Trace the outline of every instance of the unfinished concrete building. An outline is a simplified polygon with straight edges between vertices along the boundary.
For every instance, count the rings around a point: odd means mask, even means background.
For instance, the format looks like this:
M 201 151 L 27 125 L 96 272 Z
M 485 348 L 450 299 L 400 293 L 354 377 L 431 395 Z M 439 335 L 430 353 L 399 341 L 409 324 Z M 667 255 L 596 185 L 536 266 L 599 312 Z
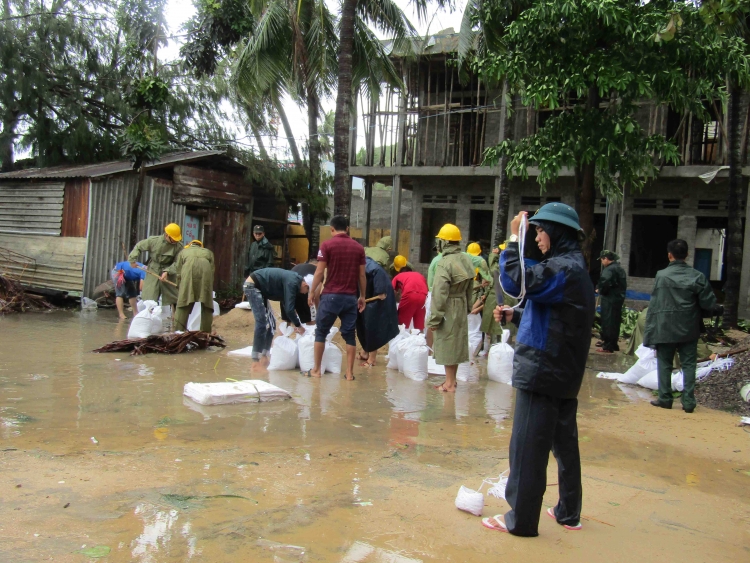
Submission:
M 403 229 L 400 210 L 403 189 L 413 192 L 408 260 L 424 271 L 434 255 L 433 240 L 441 225 L 449 221 L 460 228 L 465 241 L 488 243 L 492 240 L 500 169 L 482 165 L 484 148 L 501 143 L 501 90 L 488 88 L 477 76 L 460 76 L 455 62 L 459 36 L 450 28 L 425 39 L 421 56 L 411 60 L 396 59 L 403 71 L 406 88 L 401 91 L 386 88 L 378 101 L 359 97 L 357 110 L 362 113 L 365 130 L 365 143 L 352 143 L 350 175 L 365 179 L 366 201 L 371 201 L 373 181 L 393 186 L 391 205 L 391 234 Z M 692 114 L 678 114 L 666 105 L 645 101 L 640 104 L 637 119 L 649 134 L 661 133 L 677 142 L 684 165 L 662 167 L 660 176 L 640 193 L 626 192 L 618 202 L 601 197 L 596 200 L 594 257 L 605 246 L 620 253 L 632 291 L 650 293 L 655 273 L 667 265 L 666 242 L 675 238 L 685 238 L 691 250 L 689 262 L 707 275 L 717 290 L 723 285 L 725 257 L 724 237 L 727 224 L 727 181 L 725 136 L 720 107 L 708 107 L 713 119 L 705 124 Z M 528 181 L 511 180 L 509 219 L 521 210 L 534 211 L 551 200 L 575 204 L 574 170 L 562 170 L 558 180 L 542 193 L 536 179 L 538 171 L 530 168 Z M 535 133 L 553 113 L 524 107 L 515 99 L 513 137 L 519 139 Z M 740 314 L 748 315 L 748 291 L 750 287 L 750 242 L 746 231 Z M 744 218 L 747 204 L 746 183 L 740 200 Z M 747 111 L 743 111 L 743 139 L 747 139 Z M 356 152 L 364 152 L 364 156 L 357 165 Z M 743 154 L 747 155 L 747 143 L 743 141 Z M 743 168 L 743 176 L 750 174 L 750 168 Z

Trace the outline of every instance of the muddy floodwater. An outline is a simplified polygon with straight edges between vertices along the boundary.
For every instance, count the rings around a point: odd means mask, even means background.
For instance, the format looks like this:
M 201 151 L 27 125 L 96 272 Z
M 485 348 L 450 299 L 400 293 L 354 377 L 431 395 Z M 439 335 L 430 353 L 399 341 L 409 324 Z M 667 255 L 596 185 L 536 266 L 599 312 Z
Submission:
M 622 359 L 592 356 L 580 396 L 579 421 L 584 484 L 583 531 L 567 531 L 542 514 L 539 538 L 518 538 L 483 528 L 478 517 L 456 510 L 454 500 L 461 484 L 474 489 L 506 469 L 514 398 L 512 387 L 487 380 L 482 359 L 470 382 L 460 382 L 456 395 L 439 393 L 432 388 L 441 378 L 416 383 L 382 366 L 356 369 L 354 383 L 329 374 L 315 381 L 293 372 L 252 372 L 249 359 L 227 357 L 227 349 L 170 356 L 90 353 L 96 347 L 126 336 L 127 328 L 112 311 L 57 312 L 0 317 L 0 561 L 266 562 L 415 563 L 421 561 L 492 562 L 689 562 L 750 562 L 750 434 L 737 425 L 740 417 L 699 407 L 693 415 L 652 408 L 650 392 L 595 378 L 596 372 L 626 369 Z M 199 408 L 182 397 L 184 383 L 222 381 L 227 378 L 267 380 L 293 394 L 292 401 Z M 545 507 L 557 501 L 557 466 L 551 457 Z M 507 511 L 505 501 L 486 496 L 485 517 Z M 247 346 L 248 342 L 229 342 L 228 350 Z

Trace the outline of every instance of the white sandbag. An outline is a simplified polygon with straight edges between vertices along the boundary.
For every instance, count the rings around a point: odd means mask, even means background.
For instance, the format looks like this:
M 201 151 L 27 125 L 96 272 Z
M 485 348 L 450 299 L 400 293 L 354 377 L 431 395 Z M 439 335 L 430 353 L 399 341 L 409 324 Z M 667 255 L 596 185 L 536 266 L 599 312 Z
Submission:
M 252 357 L 252 351 L 253 347 L 249 346 L 247 347 L 227 352 L 227 356 L 248 357 Z
M 131 323 L 128 333 L 128 339 L 145 338 L 154 334 L 159 334 L 163 332 L 163 326 L 161 318 L 161 309 L 155 301 L 146 301 L 144 310 L 137 314 Z
M 332 340 L 335 335 L 340 330 L 336 327 L 332 327 L 326 339 L 326 343 L 321 366 L 321 371 L 340 375 L 343 361 L 343 352 Z
M 481 327 L 482 317 L 480 313 L 467 315 L 468 327 L 468 335 L 469 351 L 471 359 L 475 357 L 475 353 L 482 341 L 482 336 Z
M 640 379 L 657 369 L 656 351 L 642 345 L 636 350 L 636 354 L 639 358 L 637 362 L 624 374 L 620 380 L 621 383 L 626 383 L 633 384 L 638 383 Z
M 465 362 L 458 365 L 456 376 L 457 381 L 466 382 L 475 382 L 479 380 L 479 371 L 478 367 L 471 362 Z
M 399 334 L 394 337 L 389 343 L 388 361 L 387 368 L 392 369 L 398 369 L 398 344 L 402 339 L 407 338 L 410 334 L 405 325 L 401 324 L 399 327 Z
M 623 374 L 614 372 L 599 372 L 596 376 L 597 378 L 604 379 L 615 380 L 619 381 Z
M 425 308 L 425 335 L 427 331 L 428 330 L 429 330 L 427 326 L 426 325 L 426 321 L 429 319 L 431 311 L 431 292 L 428 292 L 427 296 L 426 297 L 424 308 Z
M 484 496 L 481 492 L 470 489 L 462 485 L 460 488 L 455 501 L 456 508 L 470 513 L 476 516 L 481 516 L 484 505 Z
M 217 301 L 213 301 L 213 316 L 220 316 L 220 307 Z
M 273 341 L 271 352 L 271 358 L 267 370 L 291 370 L 295 369 L 298 363 L 298 347 L 296 341 L 289 337 L 294 333 L 294 326 L 284 322 L 278 327 L 282 334 Z
M 188 318 L 186 329 L 189 331 L 199 331 L 201 322 L 201 312 L 202 308 L 200 302 L 196 302 Z
M 98 305 L 97 305 L 96 301 L 86 297 L 82 297 L 81 300 L 81 309 L 84 310 L 94 310 L 98 309 Z
M 502 332 L 501 341 L 491 347 L 488 355 L 487 366 L 487 373 L 490 380 L 502 383 L 511 384 L 513 369 L 514 349 L 507 343 L 510 337 L 510 331 L 506 329 Z
M 309 370 L 314 368 L 314 354 L 315 332 L 315 326 L 308 325 L 304 325 L 305 333 L 296 339 L 299 355 L 299 366 L 301 371 L 306 372 Z
M 146 309 L 146 302 L 139 298 L 137 302 L 137 312 L 141 312 Z
M 658 390 L 658 370 L 655 369 L 650 372 L 637 381 L 637 384 L 643 387 L 653 390 Z
M 417 381 L 425 381 L 428 377 L 429 349 L 427 346 L 425 337 L 421 334 L 418 334 L 409 339 L 409 345 L 407 349 L 404 353 L 403 364 L 404 369 L 403 372 L 407 378 Z
M 714 369 L 723 369 L 717 364 L 709 362 L 698 364 L 696 371 L 696 382 L 701 380 L 708 376 Z M 682 370 L 673 374 L 671 380 L 672 390 L 682 392 L 684 389 L 684 375 Z
M 236 382 L 194 383 L 192 382 L 185 384 L 183 394 L 197 403 L 203 405 L 215 405 L 250 402 L 262 402 L 289 399 L 291 397 L 290 393 L 276 386 L 261 380 L 245 380 Z
M 250 304 L 248 301 L 245 301 L 235 304 L 234 308 L 249 310 L 251 310 L 252 309 Z
M 404 372 L 404 356 L 407 350 L 421 341 L 416 339 L 424 339 L 424 337 L 418 329 L 411 329 L 406 337 L 399 341 L 396 347 L 397 351 L 396 358 L 398 366 L 397 368 L 399 372 Z
M 750 384 L 745 384 L 740 390 L 740 394 L 743 400 L 747 402 L 750 402 Z
M 445 368 L 443 365 L 440 365 L 435 362 L 434 356 L 429 356 L 428 359 L 428 367 L 427 365 L 428 374 L 435 375 L 446 375 Z

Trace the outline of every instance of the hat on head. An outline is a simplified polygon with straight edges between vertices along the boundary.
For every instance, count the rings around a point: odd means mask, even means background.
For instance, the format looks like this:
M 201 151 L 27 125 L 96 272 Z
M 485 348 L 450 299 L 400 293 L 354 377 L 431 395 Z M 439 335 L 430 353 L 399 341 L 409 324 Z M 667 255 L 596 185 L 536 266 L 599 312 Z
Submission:
M 265 231 L 263 226 L 258 224 L 256 224 L 253 229 L 253 233 L 264 233 Z
M 503 251 L 505 250 L 507 246 L 507 242 L 503 242 L 502 244 L 498 245 L 498 249 L 501 251 Z
M 467 253 L 473 256 L 479 256 L 481 253 L 481 247 L 478 243 L 474 242 L 470 244 L 469 244 L 467 248 Z
M 399 272 L 407 263 L 407 261 L 405 257 L 401 255 L 397 255 L 394 259 L 394 260 L 393 264 L 396 271 Z
M 304 276 L 303 281 L 310 287 L 312 287 L 312 285 L 314 277 L 312 274 L 307 274 L 309 275 Z
M 579 218 L 577 213 L 571 206 L 558 202 L 544 204 L 529 220 L 529 224 L 537 224 L 538 221 L 547 221 L 564 225 L 578 231 L 582 230 L 579 223 Z
M 617 254 L 611 251 L 607 250 L 602 250 L 598 259 L 600 260 L 603 258 L 605 258 L 612 261 L 617 261 L 621 258 Z

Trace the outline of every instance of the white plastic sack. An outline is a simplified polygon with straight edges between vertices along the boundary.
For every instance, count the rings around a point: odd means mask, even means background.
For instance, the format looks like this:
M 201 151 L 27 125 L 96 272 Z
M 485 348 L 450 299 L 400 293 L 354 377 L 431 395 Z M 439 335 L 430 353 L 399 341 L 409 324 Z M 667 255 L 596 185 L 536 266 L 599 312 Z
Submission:
M 341 373 L 343 358 L 343 352 L 332 340 L 335 335 L 339 330 L 337 327 L 332 327 L 326 339 L 326 343 L 321 366 L 321 371 L 337 374 Z
M 161 309 L 155 301 L 144 301 L 145 309 L 136 315 L 129 328 L 128 335 L 128 339 L 145 338 L 154 334 L 159 334 L 163 332 L 163 326 L 161 318 Z
M 235 382 L 197 383 L 189 382 L 184 387 L 184 395 L 199 404 L 204 405 L 214 405 L 251 402 L 262 402 L 287 399 L 291 398 L 290 393 L 276 386 L 261 380 L 246 380 Z
M 301 371 L 306 372 L 314 368 L 314 354 L 315 332 L 315 326 L 305 325 L 305 333 L 296 339 L 299 355 L 299 366 Z
M 398 369 L 398 343 L 403 339 L 409 337 L 409 331 L 407 330 L 405 325 L 401 324 L 399 327 L 399 334 L 394 337 L 389 343 L 388 361 L 387 368 L 392 369 Z
M 479 371 L 477 367 L 470 362 L 465 362 L 458 365 L 457 370 L 456 377 L 457 381 L 466 382 L 474 382 L 478 381 L 479 377 Z
M 429 319 L 431 311 L 431 292 L 428 292 L 428 293 L 426 297 L 424 308 L 425 306 L 425 323 Z M 427 326 L 425 325 L 425 335 L 427 331 L 428 330 L 429 330 Z
M 251 306 L 249 302 L 247 301 L 242 301 L 244 302 L 237 303 L 234 308 L 244 309 L 247 310 L 251 310 Z
M 213 316 L 220 316 L 220 307 L 217 301 L 213 301 Z
M 282 335 L 276 338 L 273 342 L 271 350 L 271 357 L 268 370 L 291 370 L 295 369 L 298 363 L 298 347 L 296 341 L 289 337 L 294 333 L 294 326 L 287 323 L 282 323 L 279 327 Z
M 487 373 L 490 380 L 502 383 L 511 384 L 513 369 L 514 349 L 507 343 L 510 337 L 510 331 L 505 329 L 502 334 L 501 341 L 491 347 L 488 355 L 487 366 Z
M 252 352 L 253 346 L 249 346 L 244 348 L 230 351 L 226 354 L 229 356 L 248 357 L 252 357 Z
M 200 331 L 201 311 L 201 303 L 196 302 L 188 318 L 186 329 L 189 331 Z
M 658 370 L 655 369 L 647 374 L 637 381 L 637 384 L 643 387 L 653 390 L 658 390 Z
M 82 297 L 81 300 L 81 309 L 84 310 L 94 310 L 98 309 L 98 306 L 95 300 L 90 299 L 86 297 Z
M 482 317 L 480 313 L 467 315 L 468 325 L 468 334 L 469 352 L 472 359 L 475 357 L 475 353 L 482 341 L 482 336 L 481 327 Z
M 657 369 L 656 351 L 641 345 L 635 352 L 639 359 L 620 379 L 620 383 L 626 383 L 633 384 L 638 383 L 640 379 Z
M 417 381 L 425 381 L 428 377 L 429 348 L 427 346 L 425 337 L 421 334 L 417 334 L 409 339 L 409 345 L 407 349 L 404 353 L 403 366 L 404 368 L 403 373 L 408 378 Z
M 404 355 L 409 348 L 416 342 L 415 338 L 423 338 L 419 330 L 411 329 L 407 334 L 407 336 L 399 341 L 396 347 L 396 359 L 398 372 L 404 372 Z
M 434 356 L 428 356 L 428 373 L 434 375 L 446 375 L 445 368 L 443 365 L 440 365 L 435 362 Z
M 459 509 L 470 513 L 476 516 L 481 516 L 484 505 L 484 496 L 481 492 L 470 489 L 462 485 L 460 488 L 455 501 L 455 506 Z
M 139 298 L 137 302 L 137 310 L 138 312 L 142 312 L 146 307 L 145 301 Z

